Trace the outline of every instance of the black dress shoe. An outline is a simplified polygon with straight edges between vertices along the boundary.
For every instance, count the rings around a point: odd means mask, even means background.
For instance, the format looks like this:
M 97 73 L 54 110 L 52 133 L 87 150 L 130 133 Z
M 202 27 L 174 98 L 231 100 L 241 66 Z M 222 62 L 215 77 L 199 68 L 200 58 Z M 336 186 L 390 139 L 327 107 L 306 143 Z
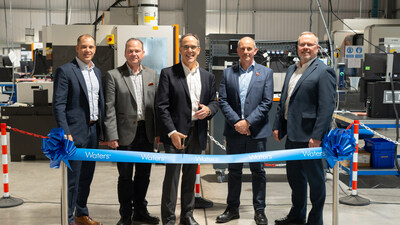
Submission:
M 268 220 L 264 212 L 264 210 L 258 210 L 255 212 L 254 219 L 257 225 L 266 225 L 268 224 Z
M 219 223 L 225 223 L 230 221 L 234 219 L 238 219 L 240 218 L 239 213 L 239 212 L 233 210 L 227 209 L 226 208 L 225 212 L 220 215 L 216 218 L 216 222 Z
M 116 225 L 131 225 L 132 223 L 132 221 L 130 217 L 120 217 L 122 218 L 118 221 Z
M 155 216 L 151 216 L 147 210 L 146 208 L 145 210 L 143 210 L 135 211 L 133 217 L 132 215 L 132 220 L 134 221 L 143 222 L 147 224 L 159 224 L 160 220 L 159 218 Z
M 180 219 L 180 224 L 185 225 L 199 225 L 199 223 L 195 220 L 193 216 L 188 216 Z
M 275 220 L 275 225 L 303 225 L 305 224 L 305 220 L 293 218 L 291 218 L 287 216 L 286 217 L 279 219 Z

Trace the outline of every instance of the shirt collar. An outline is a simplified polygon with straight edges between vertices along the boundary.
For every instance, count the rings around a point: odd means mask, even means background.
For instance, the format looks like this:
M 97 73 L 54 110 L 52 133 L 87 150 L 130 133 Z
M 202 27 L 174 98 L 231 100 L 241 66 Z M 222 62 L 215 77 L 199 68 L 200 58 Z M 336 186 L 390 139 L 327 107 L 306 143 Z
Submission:
M 239 61 L 239 65 L 240 71 L 244 73 L 250 71 L 254 69 L 255 65 L 255 62 L 254 59 L 252 63 L 247 70 L 246 72 L 242 67 L 240 63 L 240 59 Z
M 296 65 L 297 68 L 305 69 L 304 70 L 308 68 L 313 61 L 318 57 L 316 55 L 316 57 L 310 60 L 306 63 L 301 66 L 300 67 L 300 63 L 299 61 Z
M 135 74 L 133 70 L 132 70 L 128 64 L 127 65 L 130 75 L 139 75 L 143 70 L 143 67 L 140 63 L 139 72 L 136 74 Z
M 186 66 L 183 62 L 181 63 L 184 70 L 185 76 L 187 76 L 191 73 L 196 73 L 198 70 L 199 68 L 199 64 L 196 60 L 196 66 L 192 72 L 189 68 L 189 67 Z
M 95 64 L 91 61 L 89 65 L 89 66 L 82 61 L 77 57 L 76 56 L 76 60 L 81 70 L 90 70 L 94 68 L 95 66 Z

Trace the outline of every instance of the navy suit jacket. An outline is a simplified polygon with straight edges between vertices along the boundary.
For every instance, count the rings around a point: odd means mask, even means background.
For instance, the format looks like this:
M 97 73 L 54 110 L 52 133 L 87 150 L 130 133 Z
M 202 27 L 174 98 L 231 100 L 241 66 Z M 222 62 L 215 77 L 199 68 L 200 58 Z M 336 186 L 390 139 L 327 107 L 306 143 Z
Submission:
M 272 107 L 273 97 L 273 73 L 271 69 L 256 63 L 248 89 L 245 102 L 244 111 L 244 117 L 250 124 L 251 137 L 255 139 L 265 138 L 272 135 L 272 133 L 269 122 L 268 113 Z M 219 101 L 220 108 L 226 119 L 225 121 L 224 136 L 228 136 L 241 135 L 234 129 L 234 125 L 241 119 L 241 105 L 239 91 L 239 79 L 240 73 L 239 68 L 239 64 L 235 64 L 234 66 L 224 70 L 222 79 L 220 84 Z
M 172 145 L 171 139 L 167 136 L 171 131 L 176 130 L 184 135 L 188 135 L 191 125 L 192 114 L 190 94 L 183 68 L 181 62 L 170 67 L 161 70 L 158 89 L 157 93 L 156 108 L 160 126 L 160 138 L 163 143 L 167 143 Z M 202 149 L 206 149 L 207 133 L 208 124 L 207 120 L 212 118 L 218 110 L 218 105 L 216 97 L 215 79 L 214 75 L 200 68 L 201 86 L 201 90 L 200 103 L 208 106 L 211 112 L 211 115 L 204 119 L 198 121 L 199 144 Z
M 54 80 L 53 103 L 53 112 L 58 127 L 62 127 L 67 135 L 71 134 L 76 145 L 80 147 L 85 147 L 87 140 L 90 118 L 88 95 L 86 84 L 82 73 L 76 59 L 71 62 L 63 65 L 56 69 Z M 99 82 L 99 117 L 98 121 L 100 129 L 100 138 L 102 138 L 102 132 L 104 117 L 104 99 L 101 78 L 101 73 L 99 69 L 95 67 L 94 71 Z
M 322 140 L 323 136 L 329 131 L 331 120 L 335 105 L 336 83 L 336 76 L 334 70 L 326 65 L 318 59 L 315 59 L 305 71 L 297 83 L 292 93 L 289 104 L 287 122 L 284 117 L 284 112 L 285 102 L 287 98 L 288 85 L 291 77 L 295 71 L 297 67 L 293 65 L 289 67 L 286 75 L 278 108 L 273 128 L 275 130 L 279 130 L 279 137 L 280 139 L 287 135 L 288 139 L 294 142 L 308 142 L 312 138 Z

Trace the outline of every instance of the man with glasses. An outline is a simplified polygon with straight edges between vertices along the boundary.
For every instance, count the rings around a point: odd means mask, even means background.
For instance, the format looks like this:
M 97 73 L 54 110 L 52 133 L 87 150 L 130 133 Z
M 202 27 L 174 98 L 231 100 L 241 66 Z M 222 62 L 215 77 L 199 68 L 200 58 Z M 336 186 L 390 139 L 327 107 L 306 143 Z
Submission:
M 165 68 L 161 71 L 157 96 L 157 101 L 156 105 L 158 117 L 160 124 L 160 137 L 165 149 L 166 153 L 201 154 L 202 150 L 206 148 L 207 132 L 208 125 L 207 121 L 213 117 L 218 109 L 218 104 L 216 99 L 215 76 L 199 67 L 199 63 L 196 60 L 200 50 L 200 45 L 199 38 L 194 34 L 189 33 L 182 36 L 180 40 L 180 51 L 182 62 L 171 67 Z M 174 225 L 176 220 L 175 211 L 177 200 L 178 184 L 182 169 L 181 202 L 180 224 L 187 225 L 196 225 L 198 224 L 193 217 L 194 204 L 195 200 L 194 196 L 194 192 L 197 164 L 167 164 L 166 167 L 162 191 L 161 214 L 163 224 Z
M 237 50 L 240 60 L 238 64 L 224 70 L 220 86 L 219 104 L 222 112 L 225 117 L 224 137 L 226 138 L 227 154 L 236 154 L 257 152 L 261 152 L 265 151 L 267 137 L 272 135 L 268 117 L 268 113 L 272 107 L 273 95 L 273 74 L 272 70 L 255 62 L 254 57 L 257 52 L 255 41 L 249 37 L 245 37 L 239 40 Z M 215 218 L 217 223 L 224 223 L 239 218 L 239 211 L 243 163 L 229 163 L 227 207 L 224 213 Z M 268 221 L 264 211 L 266 206 L 266 176 L 263 162 L 256 162 L 254 163 L 249 163 L 252 176 L 253 208 L 255 212 L 254 219 L 257 225 L 267 225 Z
M 140 64 L 145 56 L 145 52 L 143 48 L 143 42 L 135 38 L 131 38 L 127 40 L 125 47 L 125 53 L 126 63 L 118 68 L 108 71 L 105 80 L 105 103 L 106 107 L 105 126 L 106 136 L 109 147 L 122 150 L 154 152 L 154 142 L 158 142 L 159 138 L 156 138 L 156 127 L 154 106 L 158 80 L 158 76 L 156 71 Z M 118 183 L 118 198 L 120 205 L 119 213 L 121 217 L 116 225 L 131 225 L 132 221 L 144 222 L 147 224 L 159 224 L 159 218 L 150 215 L 147 209 L 147 202 L 145 199 L 150 181 L 151 163 L 134 163 L 118 162 L 117 165 L 119 174 Z M 133 172 L 133 166 L 135 166 L 135 171 L 134 180 L 132 180 Z M 132 217 L 132 206 L 135 208 Z
M 336 78 L 334 70 L 323 63 L 317 58 L 318 48 L 318 38 L 313 32 L 303 32 L 298 39 L 298 55 L 301 61 L 296 64 L 289 67 L 285 79 L 273 129 L 273 135 L 275 139 L 279 141 L 285 136 L 288 136 L 284 147 L 287 149 L 319 147 L 322 139 L 329 129 L 335 104 L 336 82 Z M 307 183 L 309 184 L 312 207 L 309 213 L 307 223 L 309 225 L 323 225 L 323 210 L 326 193 L 323 167 L 321 158 L 316 160 L 303 160 L 287 161 L 286 166 L 287 176 L 289 184 L 292 190 L 291 201 L 292 199 L 292 206 L 288 215 L 281 219 L 275 220 L 275 224 L 279 225 L 298 224 L 305 224 L 306 220 L 307 206 Z

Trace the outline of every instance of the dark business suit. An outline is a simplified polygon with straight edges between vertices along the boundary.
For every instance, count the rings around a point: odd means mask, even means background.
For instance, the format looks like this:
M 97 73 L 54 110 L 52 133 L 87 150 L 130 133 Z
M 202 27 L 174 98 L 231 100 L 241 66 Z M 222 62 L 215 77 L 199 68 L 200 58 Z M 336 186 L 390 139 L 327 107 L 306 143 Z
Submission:
M 239 83 L 240 69 L 239 63 L 232 67 L 224 70 L 220 86 L 219 101 L 220 108 L 226 119 L 225 122 L 224 133 L 227 143 L 227 154 L 235 154 L 265 151 L 266 138 L 272 134 L 268 117 L 268 113 L 271 108 L 273 99 L 273 73 L 271 69 L 256 63 L 253 69 L 253 73 L 248 88 L 244 105 L 244 118 L 242 118 Z M 250 163 L 250 167 L 252 174 L 253 205 L 255 210 L 264 210 L 265 206 L 266 190 L 266 177 L 262 161 L 255 163 Z M 242 179 L 242 173 L 243 163 L 229 164 L 228 191 L 228 195 L 227 199 L 228 209 L 237 212 L 240 204 L 240 198 Z M 235 129 L 234 125 L 241 119 L 246 119 L 250 124 L 250 128 L 251 135 L 249 136 L 238 133 Z
M 202 149 L 206 149 L 207 131 L 207 120 L 213 117 L 218 109 L 218 104 L 216 99 L 215 78 L 212 74 L 200 68 L 201 90 L 200 103 L 209 107 L 211 115 L 204 119 L 196 121 L 192 128 L 192 105 L 188 86 L 184 71 L 181 62 L 171 67 L 165 68 L 161 71 L 157 97 L 157 103 L 156 105 L 158 117 L 160 124 L 160 136 L 161 140 L 164 144 L 166 152 L 171 153 L 201 154 Z M 181 218 L 192 214 L 194 207 L 194 187 L 197 164 L 167 164 L 163 186 L 161 209 L 162 219 L 163 224 L 175 224 L 175 212 L 177 197 L 177 191 L 181 167 L 183 172 L 181 190 Z M 167 134 L 174 130 L 188 136 L 185 146 L 188 146 L 183 150 L 176 150 Z
M 288 108 L 287 121 L 284 117 L 285 108 L 285 102 L 287 98 L 289 81 L 296 69 L 296 65 L 289 66 L 286 76 L 273 129 L 279 131 L 279 140 L 287 134 L 286 149 L 301 148 L 307 148 L 309 140 L 313 138 L 318 140 L 322 140 L 323 136 L 328 132 L 335 103 L 335 96 L 336 78 L 333 69 L 323 64 L 320 60 L 315 59 L 304 72 L 293 89 Z M 323 225 L 323 208 L 326 194 L 322 160 L 305 160 L 303 161 L 287 161 L 286 166 L 289 184 L 292 190 L 292 207 L 288 216 L 289 217 L 305 221 L 307 209 L 307 182 L 309 183 L 310 189 L 310 199 L 312 203 L 312 208 L 309 214 L 308 223 L 315 225 Z
M 126 63 L 120 67 L 107 71 L 105 79 L 105 103 L 106 107 L 105 126 L 106 141 L 118 140 L 119 149 L 124 150 L 153 152 L 153 147 L 156 130 L 155 115 L 154 105 L 158 82 L 158 76 L 156 71 L 143 66 L 142 75 L 142 94 L 144 106 L 143 111 L 145 120 L 139 123 L 137 120 L 137 101 L 131 75 Z M 146 209 L 147 202 L 145 200 L 146 195 L 150 181 L 151 163 L 135 163 L 135 174 L 134 181 L 132 181 L 133 171 L 133 163 L 126 163 L 118 162 L 117 165 L 119 173 L 118 186 L 118 197 L 120 204 L 120 213 L 122 218 L 130 218 L 132 214 L 132 199 L 135 204 L 135 211 Z
M 79 148 L 98 148 L 98 140 L 102 135 L 102 124 L 104 113 L 104 98 L 102 90 L 101 77 L 101 71 L 95 67 L 94 71 L 99 83 L 99 99 L 98 103 L 99 111 L 98 119 L 96 123 L 90 123 L 90 113 L 87 87 L 83 75 L 76 59 L 71 62 L 63 65 L 56 70 L 54 80 L 53 105 L 53 111 L 57 126 L 62 127 L 66 135 L 71 134 L 75 144 Z M 88 215 L 87 200 L 90 190 L 90 185 L 93 177 L 95 166 L 95 162 L 85 161 L 70 161 L 71 169 L 73 170 L 68 169 L 68 214 L 70 224 L 73 220 L 73 212 L 75 208 L 77 217 Z

